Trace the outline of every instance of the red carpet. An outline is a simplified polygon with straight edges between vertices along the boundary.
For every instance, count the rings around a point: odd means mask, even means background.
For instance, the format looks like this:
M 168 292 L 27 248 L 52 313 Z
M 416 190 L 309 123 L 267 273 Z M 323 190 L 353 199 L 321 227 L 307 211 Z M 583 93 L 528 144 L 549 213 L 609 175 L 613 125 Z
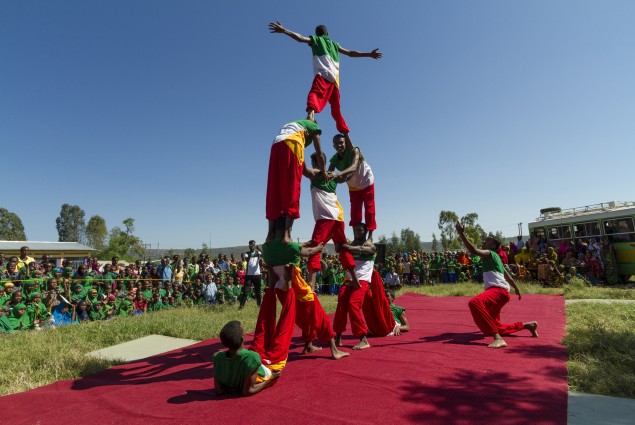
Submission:
M 288 365 L 278 383 L 272 388 L 250 398 L 213 396 L 211 355 L 221 347 L 218 340 L 210 340 L 179 350 L 115 368 L 74 381 L 62 381 L 30 391 L 0 398 L 0 422 L 10 424 L 62 424 L 75 423 L 106 424 L 150 423 L 154 424 L 265 423 L 382 423 L 415 422 L 429 424 L 567 424 L 567 376 L 565 348 L 560 344 L 565 328 L 564 299 L 559 296 L 527 295 L 519 303 L 514 297 L 503 311 L 503 322 L 539 320 L 539 339 L 530 338 L 528 330 L 506 337 L 509 347 L 497 350 L 489 349 L 473 323 L 467 305 L 468 297 L 429 297 L 407 294 L 398 298 L 396 303 L 407 308 L 408 317 L 414 330 L 400 337 L 370 338 L 372 348 L 338 361 L 332 361 L 326 348 L 314 355 L 299 355 L 301 340 L 295 337 Z M 349 338 L 344 341 L 349 349 L 356 341 Z

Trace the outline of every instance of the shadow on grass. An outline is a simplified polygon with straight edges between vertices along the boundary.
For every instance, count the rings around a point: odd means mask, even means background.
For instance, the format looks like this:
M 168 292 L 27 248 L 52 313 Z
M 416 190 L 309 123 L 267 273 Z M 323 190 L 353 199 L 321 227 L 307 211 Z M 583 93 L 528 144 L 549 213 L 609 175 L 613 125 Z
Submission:
M 523 424 L 554 423 L 567 424 L 567 395 L 566 384 L 560 390 L 553 387 L 539 388 L 527 388 L 525 377 L 515 377 L 506 372 L 482 373 L 471 371 L 460 371 L 454 376 L 448 377 L 443 386 L 428 385 L 412 381 L 405 382 L 398 390 L 403 393 L 404 407 L 403 417 L 413 421 L 429 424 L 470 423 Z

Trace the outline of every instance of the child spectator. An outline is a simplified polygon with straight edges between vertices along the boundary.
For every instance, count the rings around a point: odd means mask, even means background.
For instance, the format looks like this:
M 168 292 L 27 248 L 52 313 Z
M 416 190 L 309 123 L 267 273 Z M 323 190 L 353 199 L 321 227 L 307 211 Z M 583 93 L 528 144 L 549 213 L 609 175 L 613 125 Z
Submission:
M 272 372 L 262 364 L 258 353 L 244 348 L 244 329 L 239 321 L 229 321 L 222 329 L 220 333 L 220 340 L 227 350 L 216 353 L 213 358 L 214 372 L 214 388 L 217 395 L 222 395 L 231 390 L 238 390 L 244 396 L 253 395 L 273 385 L 280 376 L 280 372 Z

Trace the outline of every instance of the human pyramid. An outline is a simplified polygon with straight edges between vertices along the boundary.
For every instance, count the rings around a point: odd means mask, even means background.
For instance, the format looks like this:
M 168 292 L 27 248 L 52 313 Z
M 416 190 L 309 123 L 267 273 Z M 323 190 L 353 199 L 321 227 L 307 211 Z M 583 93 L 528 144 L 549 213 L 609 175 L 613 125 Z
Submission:
M 312 51 L 314 78 L 307 100 L 307 118 L 284 125 L 273 141 L 270 154 L 266 199 L 267 236 L 262 251 L 269 279 L 260 308 L 251 348 L 244 349 L 245 333 L 240 321 L 231 321 L 224 326 L 220 334 L 221 343 L 228 349 L 214 354 L 215 391 L 219 395 L 235 388 L 245 395 L 254 394 L 274 384 L 285 366 L 295 324 L 301 329 L 305 353 L 321 350 L 312 343 L 316 338 L 329 345 L 333 360 L 349 357 L 350 353 L 341 350 L 341 336 L 346 330 L 348 315 L 351 323 L 351 331 L 359 340 L 352 350 L 370 349 L 367 335 L 380 337 L 398 335 L 410 328 L 403 308 L 392 305 L 393 293 L 387 298 L 382 279 L 374 267 L 376 248 L 371 239 L 375 229 L 374 174 L 359 148 L 353 145 L 346 122 L 341 114 L 339 86 L 339 56 L 382 58 L 377 48 L 369 52 L 361 52 L 344 49 L 329 38 L 325 25 L 316 26 L 315 35 L 306 37 L 286 29 L 279 21 L 268 24 L 271 32 L 284 34 L 299 42 L 308 44 Z M 320 253 L 329 240 L 334 241 L 343 268 L 347 271 L 347 280 L 340 290 L 333 326 L 314 292 L 317 273 L 321 270 Z M 311 241 L 301 244 L 293 242 L 291 233 L 294 221 L 300 217 L 300 198 L 302 175 L 310 179 L 312 203 L 315 225 Z M 321 112 L 328 102 L 339 133 L 332 138 L 335 152 L 327 166 L 320 139 L 321 131 L 315 120 L 315 114 Z M 345 236 L 344 214 L 336 195 L 337 183 L 348 184 L 351 207 L 350 225 L 353 229 L 354 238 L 350 243 Z M 301 257 L 308 257 L 309 282 L 304 281 L 299 268 Z M 315 149 L 309 165 L 305 158 L 305 148 L 312 143 Z M 276 298 L 281 302 L 282 310 L 276 322 Z M 513 332 L 526 327 L 519 322 L 508 329 Z M 483 307 L 484 314 L 492 313 Z M 361 222 L 363 209 L 365 222 Z

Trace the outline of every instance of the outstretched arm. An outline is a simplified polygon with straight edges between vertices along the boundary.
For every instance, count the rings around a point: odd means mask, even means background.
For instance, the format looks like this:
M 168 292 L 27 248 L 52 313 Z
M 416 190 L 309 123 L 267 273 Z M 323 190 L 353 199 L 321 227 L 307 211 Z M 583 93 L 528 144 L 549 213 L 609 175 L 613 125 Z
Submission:
M 464 229 L 463 225 L 458 221 L 455 226 L 458 234 L 466 248 L 472 255 L 477 255 L 481 257 L 485 257 L 486 258 L 491 256 L 490 250 L 484 250 L 475 248 L 471 242 L 467 239 L 464 233 Z
M 301 35 L 301 34 L 293 32 L 283 27 L 283 25 L 278 21 L 272 22 L 268 24 L 271 33 L 281 33 L 286 35 L 299 42 L 306 43 L 310 44 L 310 38 Z
M 370 245 L 351 245 L 346 243 L 342 243 L 341 247 L 348 250 L 352 254 L 356 253 L 361 254 L 366 254 L 368 255 L 373 254 L 376 252 L 376 248 L 374 244 Z
M 382 57 L 383 55 L 379 50 L 378 48 L 373 50 L 370 52 L 361 52 L 352 50 L 348 50 L 340 46 L 339 48 L 339 52 L 350 57 L 369 57 L 374 59 L 378 59 Z
M 320 244 L 316 246 L 311 248 L 309 247 L 302 247 L 301 251 L 301 255 L 307 257 L 320 252 L 323 250 L 324 246 L 323 244 Z

